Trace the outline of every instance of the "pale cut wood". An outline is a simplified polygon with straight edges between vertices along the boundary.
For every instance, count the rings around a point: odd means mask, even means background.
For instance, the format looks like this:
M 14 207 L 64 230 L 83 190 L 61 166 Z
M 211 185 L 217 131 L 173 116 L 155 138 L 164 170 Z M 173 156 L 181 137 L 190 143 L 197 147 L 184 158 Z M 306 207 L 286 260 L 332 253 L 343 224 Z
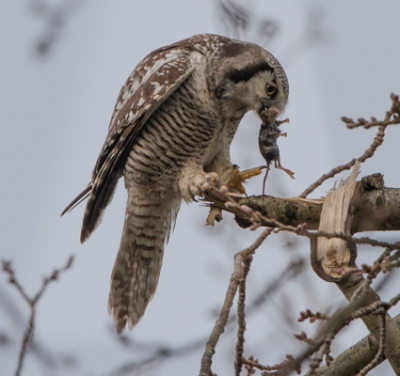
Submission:
M 325 198 L 321 214 L 320 221 L 319 230 L 329 232 L 339 232 L 350 233 L 350 221 L 347 221 L 350 203 L 354 194 L 356 186 L 356 179 L 359 173 L 359 162 L 357 161 L 348 179 L 340 182 L 337 189 L 335 185 Z M 345 240 L 337 238 L 328 239 L 323 237 L 319 237 L 317 243 L 317 256 L 323 270 L 326 274 L 334 278 L 342 278 L 340 270 L 349 266 L 351 257 L 351 253 Z

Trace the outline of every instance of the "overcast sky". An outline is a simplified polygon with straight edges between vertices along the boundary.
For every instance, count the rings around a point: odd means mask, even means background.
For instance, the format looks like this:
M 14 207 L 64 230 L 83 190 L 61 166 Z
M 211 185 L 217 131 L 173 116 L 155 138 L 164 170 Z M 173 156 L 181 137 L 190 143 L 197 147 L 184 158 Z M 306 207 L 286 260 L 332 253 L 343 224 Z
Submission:
M 207 337 L 215 320 L 215 310 L 220 308 L 232 269 L 233 254 L 251 244 L 257 234 L 237 228 L 229 214 L 214 228 L 204 227 L 207 210 L 198 204 L 182 205 L 174 232 L 166 249 L 158 290 L 143 319 L 128 337 L 142 346 L 133 350 L 123 348 L 112 335 L 112 321 L 107 312 L 109 279 L 121 236 L 126 194 L 121 184 L 98 229 L 83 246 L 78 242 L 84 204 L 61 219 L 60 212 L 86 185 L 107 132 L 108 123 L 120 88 L 137 63 L 154 49 L 198 33 L 226 34 L 213 1 L 127 1 L 83 1 L 73 9 L 45 55 L 35 53 L 38 43 L 46 37 L 49 27 L 47 9 L 40 13 L 40 1 L 0 2 L 0 102 L 2 123 L 0 129 L 1 202 L 0 219 L 0 258 L 12 261 L 19 280 L 31 295 L 39 289 L 42 277 L 63 264 L 72 253 L 76 257 L 74 267 L 49 287 L 38 306 L 35 338 L 59 365 L 54 370 L 30 353 L 26 360 L 24 375 L 110 375 L 120 364 L 145 357 L 147 345 L 158 343 L 179 346 Z M 395 0 L 361 2 L 353 0 L 327 2 L 306 0 L 244 1 L 251 12 L 251 29 L 242 38 L 262 44 L 279 59 L 286 71 L 290 84 L 290 102 L 285 114 L 291 121 L 282 127 L 289 137 L 279 140 L 283 165 L 297 173 L 294 181 L 281 171 L 270 171 L 266 193 L 291 197 L 299 194 L 323 173 L 362 154 L 372 141 L 376 130 L 347 130 L 339 118 L 344 115 L 355 118 L 375 116 L 381 119 L 390 107 L 389 93 L 400 93 L 399 2 Z M 286 353 L 298 353 L 300 348 L 290 335 L 300 327 L 288 328 L 282 334 L 283 312 L 295 322 L 299 311 L 307 308 L 320 310 L 345 301 L 334 287 L 318 279 L 307 264 L 302 284 L 290 283 L 250 322 L 246 346 L 265 363 L 274 364 L 283 360 Z M 4 275 L 0 273 L 0 332 L 13 340 L 8 346 L 0 347 L 0 374 L 10 375 L 14 373 L 19 346 L 28 317 L 28 309 Z M 279 235 L 272 238 L 257 253 L 250 276 L 250 296 L 277 277 L 291 258 L 308 257 L 307 242 L 299 241 L 297 251 L 290 251 L 285 245 L 296 237 Z M 373 159 L 362 165 L 362 175 L 378 172 L 384 173 L 386 186 L 399 187 L 400 127 L 388 129 L 384 144 Z M 251 113 L 243 121 L 232 146 L 232 160 L 244 169 L 264 164 L 256 143 L 260 121 Z M 192 375 L 198 373 L 202 348 L 188 356 L 178 358 L 143 374 Z M 228 335 L 218 349 L 213 370 L 220 375 L 232 374 L 233 337 Z M 336 354 L 368 334 L 360 322 L 337 339 Z M 276 22 L 277 34 L 269 43 L 260 36 L 259 28 L 264 19 Z M 248 186 L 248 194 L 261 194 L 262 177 L 257 177 Z M 360 262 L 370 262 L 379 255 L 377 249 L 359 255 Z M 329 181 L 311 196 L 320 197 L 331 188 L 333 181 Z M 71 369 L 62 365 L 63 359 L 70 355 L 75 359 Z M 307 294 L 311 286 L 319 286 L 312 295 Z M 271 338 L 279 338 L 284 345 L 274 344 Z M 396 290 L 391 289 L 382 298 L 389 298 Z M 56 7 L 61 1 L 47 1 Z M 317 41 L 306 36 L 319 36 Z M 381 236 L 397 237 L 398 233 Z

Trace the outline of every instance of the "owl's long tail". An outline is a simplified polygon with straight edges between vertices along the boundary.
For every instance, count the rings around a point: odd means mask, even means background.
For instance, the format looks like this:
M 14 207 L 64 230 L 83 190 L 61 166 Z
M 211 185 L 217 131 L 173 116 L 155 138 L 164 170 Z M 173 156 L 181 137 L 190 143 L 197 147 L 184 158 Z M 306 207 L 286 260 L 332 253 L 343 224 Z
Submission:
M 110 312 L 113 316 L 118 333 L 122 332 L 127 323 L 131 330 L 144 314 L 148 303 L 154 294 L 157 286 L 162 263 L 165 243 L 168 239 L 171 223 L 176 217 L 179 206 L 179 202 L 171 206 L 171 200 L 165 200 L 162 195 L 131 189 L 128 190 L 129 196 L 121 242 L 111 277 L 111 286 L 108 303 Z

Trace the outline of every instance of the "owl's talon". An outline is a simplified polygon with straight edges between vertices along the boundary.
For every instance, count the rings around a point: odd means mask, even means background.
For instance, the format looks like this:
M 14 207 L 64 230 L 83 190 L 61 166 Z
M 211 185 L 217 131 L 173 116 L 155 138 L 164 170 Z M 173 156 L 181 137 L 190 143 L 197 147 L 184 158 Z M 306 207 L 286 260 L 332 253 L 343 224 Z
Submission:
M 261 170 L 267 166 L 262 166 L 245 170 L 240 171 L 237 165 L 233 165 L 231 179 L 228 183 L 229 191 L 235 193 L 239 193 L 246 196 L 246 192 L 244 187 L 243 184 L 246 180 L 254 176 L 261 174 Z

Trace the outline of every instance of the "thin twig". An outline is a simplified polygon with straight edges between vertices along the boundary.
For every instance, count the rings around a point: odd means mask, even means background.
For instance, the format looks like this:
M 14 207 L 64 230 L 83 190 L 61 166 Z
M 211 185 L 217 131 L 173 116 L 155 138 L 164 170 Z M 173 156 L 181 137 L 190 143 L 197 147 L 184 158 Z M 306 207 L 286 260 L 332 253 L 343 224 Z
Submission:
M 223 305 L 221 309 L 220 314 L 215 324 L 206 346 L 205 350 L 202 357 L 201 362 L 200 376 L 210 376 L 211 372 L 212 358 L 215 352 L 215 348 L 221 335 L 224 332 L 225 328 L 233 302 L 240 280 L 242 279 L 243 273 L 242 265 L 244 260 L 255 252 L 255 251 L 272 232 L 272 228 L 266 228 L 251 246 L 237 253 L 234 258 L 234 271 L 232 274 Z
M 311 376 L 315 374 L 315 372 L 319 367 L 322 361 L 324 356 L 329 356 L 332 341 L 335 337 L 335 333 L 331 331 L 326 337 L 323 344 L 320 347 L 317 353 L 312 360 L 309 367 L 309 371 L 307 372 L 305 376 Z
M 301 198 L 305 198 L 324 182 L 330 178 L 345 170 L 349 170 L 353 167 L 357 160 L 363 162 L 367 159 L 372 157 L 379 146 L 382 145 L 384 138 L 386 126 L 380 126 L 378 131 L 370 147 L 357 159 L 353 159 L 348 163 L 334 168 L 328 173 L 321 176 L 317 181 L 312 184 L 306 189 L 297 197 Z
M 246 284 L 246 280 L 250 267 L 252 261 L 252 257 L 251 255 L 245 259 L 243 263 L 243 273 L 241 281 L 239 283 L 239 296 L 237 305 L 238 305 L 237 311 L 238 317 L 237 342 L 236 345 L 235 370 L 235 376 L 240 376 L 241 371 L 243 363 L 242 362 L 244 347 L 244 343 L 245 341 L 244 337 L 244 333 L 246 329 L 245 312 Z
M 386 112 L 385 120 L 379 121 L 372 116 L 370 122 L 363 118 L 360 118 L 355 121 L 352 118 L 342 117 L 341 120 L 347 124 L 347 128 L 352 129 L 358 127 L 363 127 L 366 129 L 370 128 L 374 126 L 385 126 L 399 124 L 400 122 L 400 105 L 399 96 L 393 93 L 389 96 L 392 101 L 392 105 L 391 110 Z
M 383 358 L 385 358 L 385 354 L 384 354 L 386 342 L 386 310 L 381 308 L 380 313 L 381 320 L 380 325 L 380 330 L 379 347 L 377 352 L 373 360 L 362 369 L 356 376 L 365 376 L 371 370 L 381 363 Z
M 41 18 L 46 28 L 45 32 L 44 32 L 36 43 L 35 49 L 35 53 L 41 56 L 46 56 L 54 46 L 59 39 L 61 34 L 65 29 L 67 24 L 73 16 L 85 2 L 85 0 L 65 0 L 61 1 L 58 1 L 55 5 L 53 1 L 31 1 L 31 9 L 37 17 Z
M 318 312 L 314 313 L 309 309 L 308 309 L 305 311 L 300 312 L 300 316 L 298 320 L 298 322 L 302 322 L 308 319 L 309 319 L 310 323 L 312 323 L 318 320 L 328 320 L 329 318 L 329 316 L 324 313 Z
M 60 274 L 68 269 L 72 266 L 73 256 L 70 256 L 66 264 L 62 268 L 54 270 L 50 276 L 43 279 L 42 286 L 33 298 L 29 298 L 24 289 L 17 279 L 14 271 L 10 262 L 2 260 L 3 271 L 9 276 L 9 283 L 14 285 L 20 294 L 30 307 L 30 316 L 27 329 L 24 334 L 21 345 L 16 372 L 15 371 L 15 376 L 19 376 L 21 373 L 23 364 L 27 351 L 28 346 L 32 339 L 35 325 L 36 311 L 36 305 L 42 296 L 50 282 L 57 280 Z
M 313 345 L 312 345 L 299 356 L 292 359 L 292 362 L 288 363 L 285 368 L 276 374 L 280 376 L 288 375 L 291 371 L 296 369 L 302 362 L 316 351 L 328 340 L 331 335 L 336 335 L 340 330 L 351 322 L 364 316 L 372 314 L 381 314 L 383 310 L 386 321 L 386 312 L 400 301 L 400 293 L 387 302 L 378 301 L 366 306 L 362 306 L 362 299 L 357 299 L 353 300 L 345 307 L 340 310 L 334 315 L 324 324 L 316 338 L 312 340 Z M 380 329 L 380 343 L 383 343 L 382 334 L 384 330 L 381 324 Z M 378 365 L 380 359 L 376 357 Z M 384 345 L 381 351 L 384 351 Z
M 308 337 L 306 333 L 303 331 L 302 330 L 301 334 L 294 334 L 294 337 L 300 341 L 304 342 L 312 346 L 315 346 L 315 344 L 312 339 Z
M 334 168 L 328 173 L 323 175 L 315 182 L 308 187 L 304 192 L 299 195 L 300 198 L 305 198 L 325 181 L 330 178 L 343 171 L 351 168 L 357 160 L 363 162 L 367 159 L 372 157 L 377 149 L 383 142 L 386 127 L 389 125 L 398 124 L 400 123 L 400 105 L 399 96 L 392 93 L 390 97 L 392 101 L 392 108 L 387 112 L 383 121 L 379 121 L 375 118 L 371 118 L 370 122 L 362 118 L 358 119 L 357 122 L 347 117 L 342 117 L 341 120 L 347 124 L 347 127 L 351 129 L 357 127 L 362 126 L 365 128 L 369 128 L 373 126 L 379 126 L 378 132 L 374 139 L 374 141 L 361 157 L 352 160 L 346 164 Z
M 272 366 L 265 366 L 259 363 L 257 359 L 253 359 L 253 357 L 249 357 L 249 359 L 244 358 L 242 359 L 243 363 L 257 369 L 265 371 L 278 371 L 284 368 L 288 365 L 293 361 L 293 356 L 289 355 L 286 355 L 286 359 L 282 362 L 278 364 L 276 364 Z M 276 372 L 272 373 L 262 373 L 262 375 L 278 375 L 279 373 L 280 372 Z M 301 372 L 300 367 L 295 370 L 299 375 Z

